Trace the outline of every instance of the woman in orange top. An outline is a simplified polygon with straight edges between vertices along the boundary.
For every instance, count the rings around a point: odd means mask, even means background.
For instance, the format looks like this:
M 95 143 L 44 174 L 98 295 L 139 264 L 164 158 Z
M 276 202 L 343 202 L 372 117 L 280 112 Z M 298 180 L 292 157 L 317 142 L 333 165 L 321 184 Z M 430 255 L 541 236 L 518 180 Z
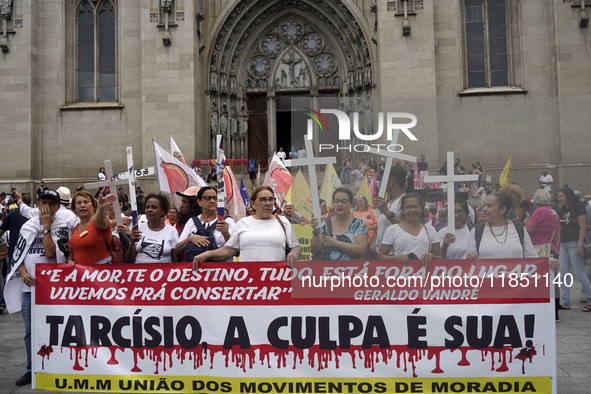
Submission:
M 68 258 L 68 263 L 73 264 L 103 264 L 111 262 L 111 256 L 109 247 L 111 239 L 111 228 L 109 219 L 105 213 L 105 208 L 117 201 L 117 196 L 113 194 L 105 196 L 99 195 L 99 200 L 98 205 L 92 194 L 86 191 L 78 191 L 73 197 L 71 203 L 71 210 L 78 215 L 80 222 L 74 229 L 68 243 L 70 251 Z
M 356 206 L 352 213 L 352 216 L 358 219 L 365 221 L 368 229 L 368 234 L 370 240 L 373 236 L 378 224 L 378 218 L 373 208 L 370 207 L 368 201 L 367 197 L 364 195 L 359 195 L 356 199 Z

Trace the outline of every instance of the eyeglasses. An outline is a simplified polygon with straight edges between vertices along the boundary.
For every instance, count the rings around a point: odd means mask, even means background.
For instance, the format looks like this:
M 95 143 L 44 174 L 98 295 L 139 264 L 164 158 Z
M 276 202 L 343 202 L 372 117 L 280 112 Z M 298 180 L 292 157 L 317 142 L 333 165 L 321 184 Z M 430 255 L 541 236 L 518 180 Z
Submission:
M 270 197 L 263 197 L 258 199 L 260 203 L 265 204 L 274 203 L 275 199 L 276 198 Z
M 201 199 L 210 202 L 208 201 L 212 201 L 217 199 L 217 196 L 202 196 Z
M 345 200 L 335 200 L 333 201 L 334 205 L 343 205 L 350 204 L 350 201 L 347 199 L 343 199 Z

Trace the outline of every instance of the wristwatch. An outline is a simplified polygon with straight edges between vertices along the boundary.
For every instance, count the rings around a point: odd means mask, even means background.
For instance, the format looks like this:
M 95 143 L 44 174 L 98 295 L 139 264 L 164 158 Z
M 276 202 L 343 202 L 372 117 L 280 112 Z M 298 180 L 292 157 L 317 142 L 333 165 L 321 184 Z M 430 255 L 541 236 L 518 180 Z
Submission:
M 51 230 L 47 229 L 43 229 L 43 234 L 49 234 Z

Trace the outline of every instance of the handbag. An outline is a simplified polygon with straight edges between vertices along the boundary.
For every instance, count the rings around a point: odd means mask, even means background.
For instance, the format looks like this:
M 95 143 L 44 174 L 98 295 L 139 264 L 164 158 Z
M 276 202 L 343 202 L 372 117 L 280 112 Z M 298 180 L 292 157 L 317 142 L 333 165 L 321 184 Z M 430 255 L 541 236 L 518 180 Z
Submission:
M 533 247 L 535 251 L 538 255 L 540 257 L 550 257 L 551 251 L 552 240 L 553 240 L 556 228 L 556 225 L 554 225 L 553 230 L 553 232 L 548 243 L 543 244 L 539 245 L 533 245 Z M 559 220 L 558 216 L 555 211 L 551 209 L 552 213 L 557 217 L 557 221 Z
M 330 253 L 330 248 L 324 247 L 323 248 L 321 252 L 321 253 L 312 257 L 312 260 L 317 261 L 327 261 L 331 259 L 329 257 Z M 332 229 L 332 221 L 329 217 L 326 221 L 327 224 L 326 229 L 325 237 L 328 236 L 333 236 Z

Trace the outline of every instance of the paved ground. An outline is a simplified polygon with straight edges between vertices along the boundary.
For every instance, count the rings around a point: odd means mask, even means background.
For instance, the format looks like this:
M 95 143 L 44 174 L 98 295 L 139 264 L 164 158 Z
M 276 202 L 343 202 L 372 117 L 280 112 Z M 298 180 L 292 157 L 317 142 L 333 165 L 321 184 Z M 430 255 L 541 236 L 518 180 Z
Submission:
M 578 303 L 578 296 L 572 303 L 573 310 L 567 311 L 561 311 L 560 317 L 561 321 L 557 325 L 557 346 L 558 350 L 557 359 L 558 392 L 566 394 L 577 393 L 591 393 L 591 313 L 584 313 L 579 310 L 585 305 Z M 33 393 L 46 392 L 51 393 L 50 391 L 32 390 L 30 385 L 19 387 L 14 386 L 15 379 L 24 373 L 26 366 L 26 359 L 23 338 L 23 325 L 20 313 L 9 315 L 5 311 L 0 317 L 0 393 Z M 578 281 L 574 286 L 572 295 L 579 295 Z

